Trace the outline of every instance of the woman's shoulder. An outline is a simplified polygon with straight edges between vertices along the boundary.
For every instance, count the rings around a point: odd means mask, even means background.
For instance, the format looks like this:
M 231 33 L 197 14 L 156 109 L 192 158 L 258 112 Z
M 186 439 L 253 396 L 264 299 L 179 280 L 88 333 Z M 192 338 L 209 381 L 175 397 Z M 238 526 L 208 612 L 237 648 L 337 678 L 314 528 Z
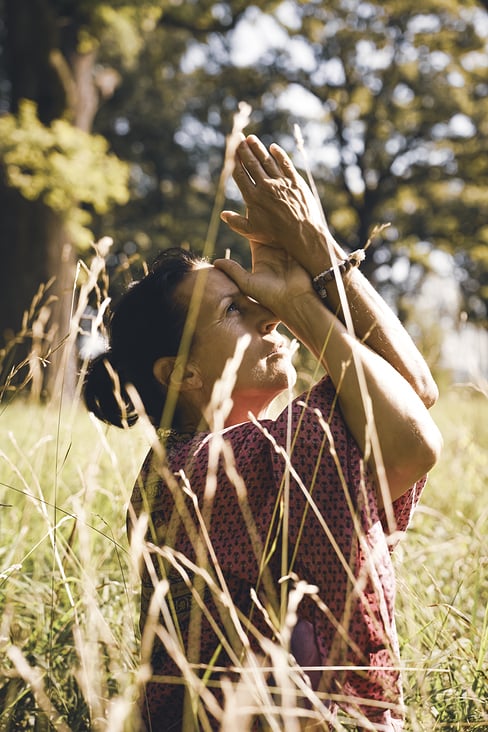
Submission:
M 290 410 L 301 412 L 305 409 L 313 410 L 316 413 L 321 413 L 327 420 L 331 417 L 336 409 L 338 409 L 337 394 L 333 383 L 329 376 L 325 375 L 317 382 L 302 392 L 287 404 L 279 416 L 289 415 Z
M 329 376 L 325 376 L 309 389 L 298 396 L 286 406 L 275 421 L 274 431 L 292 428 L 294 434 L 300 432 L 302 437 L 306 439 L 319 433 L 322 435 L 330 427 L 333 436 L 347 436 L 348 430 L 343 418 L 339 405 L 336 390 Z

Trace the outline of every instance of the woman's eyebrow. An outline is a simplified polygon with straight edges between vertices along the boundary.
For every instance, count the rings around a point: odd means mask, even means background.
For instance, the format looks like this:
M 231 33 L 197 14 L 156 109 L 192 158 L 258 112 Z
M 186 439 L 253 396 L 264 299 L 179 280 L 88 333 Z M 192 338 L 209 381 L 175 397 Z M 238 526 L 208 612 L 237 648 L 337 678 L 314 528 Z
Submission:
M 240 299 L 244 297 L 243 293 L 238 289 L 234 290 L 236 291 L 226 293 L 219 298 L 219 304 L 223 302 L 224 302 L 235 299 Z
M 221 296 L 216 304 L 216 308 L 218 313 L 220 314 L 225 311 L 225 309 L 230 302 L 234 300 L 241 300 L 244 296 L 240 290 L 236 289 L 235 291 L 226 293 Z

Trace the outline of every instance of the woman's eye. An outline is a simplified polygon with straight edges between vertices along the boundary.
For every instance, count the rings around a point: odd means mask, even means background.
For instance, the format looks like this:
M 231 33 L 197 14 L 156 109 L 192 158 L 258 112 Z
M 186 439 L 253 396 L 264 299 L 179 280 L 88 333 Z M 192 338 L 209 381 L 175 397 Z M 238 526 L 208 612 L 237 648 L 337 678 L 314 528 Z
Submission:
M 235 302 L 231 302 L 227 309 L 227 313 L 234 312 L 239 312 L 239 305 Z

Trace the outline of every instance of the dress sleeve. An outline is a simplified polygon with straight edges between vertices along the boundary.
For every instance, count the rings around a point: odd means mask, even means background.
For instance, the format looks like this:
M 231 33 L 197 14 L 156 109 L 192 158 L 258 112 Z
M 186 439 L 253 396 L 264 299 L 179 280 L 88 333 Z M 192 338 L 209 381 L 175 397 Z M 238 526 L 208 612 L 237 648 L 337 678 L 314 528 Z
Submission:
M 394 548 L 409 525 L 425 484 L 425 476 L 409 488 L 404 494 L 394 501 L 392 506 L 394 522 L 393 527 L 389 526 L 384 510 L 378 507 L 374 482 L 368 467 L 364 464 L 359 447 L 351 435 L 342 417 L 334 387 L 330 379 L 326 376 L 317 383 L 309 392 L 296 399 L 292 404 L 292 434 L 299 439 L 294 441 L 295 462 L 302 465 L 302 469 L 309 465 L 313 465 L 313 456 L 320 457 L 323 474 L 328 474 L 329 486 L 337 481 L 337 466 L 333 466 L 329 449 L 323 450 L 323 432 L 320 423 L 319 414 L 329 425 L 338 462 L 349 487 L 353 490 L 353 497 L 358 499 L 358 508 L 362 505 L 367 514 L 362 517 L 365 526 L 371 525 L 380 520 L 390 548 Z M 288 412 L 286 408 L 277 420 L 273 431 L 279 442 L 283 444 Z
M 420 499 L 423 490 L 427 480 L 427 476 L 424 476 L 393 502 L 392 506 L 395 523 L 395 529 L 393 533 L 390 529 L 384 509 L 380 509 L 380 519 L 385 533 L 389 538 L 388 544 L 392 551 L 401 539 L 401 535 L 407 530 Z

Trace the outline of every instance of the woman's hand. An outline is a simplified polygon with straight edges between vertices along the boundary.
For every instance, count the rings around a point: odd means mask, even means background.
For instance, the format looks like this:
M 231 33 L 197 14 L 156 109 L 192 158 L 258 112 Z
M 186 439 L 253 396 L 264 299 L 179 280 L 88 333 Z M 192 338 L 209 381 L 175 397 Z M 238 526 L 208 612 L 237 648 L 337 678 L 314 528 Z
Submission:
M 236 263 L 223 264 L 222 267 L 243 291 L 269 308 L 307 345 L 307 326 L 291 327 L 288 321 L 293 319 L 292 304 L 304 303 L 304 308 L 297 308 L 309 314 L 309 326 L 314 329 L 316 317 L 310 319 L 310 314 L 319 299 L 310 292 L 311 279 L 331 266 L 331 251 L 341 260 L 346 255 L 329 231 L 321 210 L 309 187 L 296 170 L 287 154 L 276 144 L 271 145 L 269 152 L 256 137 L 251 135 L 241 141 L 237 149 L 234 177 L 247 206 L 247 215 L 243 216 L 231 211 L 222 212 L 221 217 L 233 230 L 253 241 L 253 274 L 241 271 Z M 334 280 L 327 287 L 327 300 L 318 306 L 337 312 L 342 323 L 346 321 L 345 312 L 349 310 L 355 335 L 396 369 L 413 388 L 428 407 L 436 401 L 438 391 L 429 369 L 422 356 L 396 316 L 358 269 L 353 269 L 342 278 L 347 302 L 342 297 Z M 299 290 L 290 290 L 288 308 L 285 294 L 287 286 L 297 286 Z M 300 301 L 290 293 L 301 291 Z M 308 272 L 308 285 L 302 278 Z M 302 268 L 300 274 L 296 268 L 299 264 Z
M 281 247 L 313 275 L 323 270 L 330 263 L 325 236 L 329 234 L 324 216 L 308 185 L 295 168 L 291 160 L 280 146 L 272 144 L 269 152 L 258 138 L 251 135 L 238 145 L 234 178 L 242 194 L 247 207 L 246 217 L 231 211 L 222 211 L 221 218 L 233 230 L 251 240 L 274 247 Z
M 244 294 L 254 299 L 272 312 L 286 325 L 290 311 L 294 309 L 299 301 L 305 297 L 317 298 L 312 286 L 310 276 L 302 266 L 282 249 L 251 240 L 250 245 L 252 257 L 252 271 L 248 272 L 235 261 L 224 259 L 215 260 L 214 265 L 232 279 Z

